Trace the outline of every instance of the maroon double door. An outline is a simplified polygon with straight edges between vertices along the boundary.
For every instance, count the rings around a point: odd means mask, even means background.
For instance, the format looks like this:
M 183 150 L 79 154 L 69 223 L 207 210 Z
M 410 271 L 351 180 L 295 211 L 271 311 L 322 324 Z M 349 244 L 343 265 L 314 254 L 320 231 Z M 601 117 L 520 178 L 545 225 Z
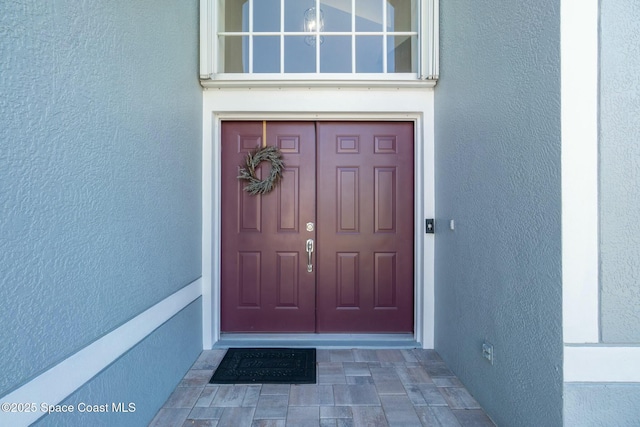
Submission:
M 414 139 L 413 123 L 409 122 L 222 122 L 222 219 L 221 272 L 221 331 L 226 332 L 316 332 L 383 333 L 413 331 L 414 271 L 413 261 Z M 266 143 L 281 149 L 285 166 L 282 180 L 272 192 L 265 195 L 251 195 L 242 190 L 246 182 L 236 179 L 248 152 Z M 267 177 L 270 165 L 263 161 L 257 177 Z

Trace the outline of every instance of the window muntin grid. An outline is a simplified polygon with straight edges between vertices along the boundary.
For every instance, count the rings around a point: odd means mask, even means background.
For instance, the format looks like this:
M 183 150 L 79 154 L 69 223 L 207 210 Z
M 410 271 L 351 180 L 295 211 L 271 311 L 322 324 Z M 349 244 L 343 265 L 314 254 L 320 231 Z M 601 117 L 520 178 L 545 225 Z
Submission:
M 411 75 L 415 79 L 418 70 L 419 33 L 418 10 L 420 0 L 219 0 L 218 45 L 218 73 L 251 75 L 304 74 L 342 75 L 367 74 Z M 318 13 L 314 32 L 304 31 L 304 13 L 311 8 L 322 11 L 322 24 Z

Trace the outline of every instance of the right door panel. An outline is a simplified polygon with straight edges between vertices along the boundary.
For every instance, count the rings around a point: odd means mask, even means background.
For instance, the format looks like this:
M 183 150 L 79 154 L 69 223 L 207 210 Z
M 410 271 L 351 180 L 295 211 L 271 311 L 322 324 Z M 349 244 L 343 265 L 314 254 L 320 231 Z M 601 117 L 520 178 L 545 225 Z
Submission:
M 413 244 L 414 207 L 413 203 L 414 135 L 413 124 L 408 122 L 359 123 L 339 122 L 318 122 L 317 127 L 317 279 L 317 332 L 412 332 L 414 307 Z

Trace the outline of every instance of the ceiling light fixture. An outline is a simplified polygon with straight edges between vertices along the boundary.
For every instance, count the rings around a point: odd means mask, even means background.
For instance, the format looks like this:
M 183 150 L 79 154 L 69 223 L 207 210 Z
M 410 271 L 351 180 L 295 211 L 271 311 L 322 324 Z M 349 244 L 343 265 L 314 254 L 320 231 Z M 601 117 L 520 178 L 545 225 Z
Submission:
M 322 32 L 324 28 L 324 20 L 323 13 L 322 9 L 318 9 L 320 13 L 316 13 L 316 9 L 315 5 L 312 7 L 307 9 L 304 13 L 304 31 L 310 33 L 316 33 L 316 34 L 307 36 L 305 38 L 305 43 L 310 46 L 315 46 L 317 38 L 317 33 Z M 319 36 L 320 44 L 322 44 L 324 40 L 323 36 Z

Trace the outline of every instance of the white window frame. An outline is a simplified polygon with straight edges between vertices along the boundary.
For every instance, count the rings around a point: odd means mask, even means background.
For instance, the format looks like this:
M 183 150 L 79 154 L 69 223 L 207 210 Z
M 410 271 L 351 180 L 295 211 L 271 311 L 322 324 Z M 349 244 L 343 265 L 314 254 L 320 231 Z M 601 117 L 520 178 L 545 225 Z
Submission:
M 375 86 L 379 87 L 390 86 L 410 86 L 433 87 L 439 75 L 439 27 L 438 23 L 439 9 L 439 0 L 418 0 L 418 44 L 417 73 L 347 73 L 341 74 L 319 73 L 272 73 L 268 74 L 250 73 L 217 73 L 219 53 L 218 34 L 218 0 L 200 0 L 200 82 L 205 87 L 225 87 L 296 86 Z

